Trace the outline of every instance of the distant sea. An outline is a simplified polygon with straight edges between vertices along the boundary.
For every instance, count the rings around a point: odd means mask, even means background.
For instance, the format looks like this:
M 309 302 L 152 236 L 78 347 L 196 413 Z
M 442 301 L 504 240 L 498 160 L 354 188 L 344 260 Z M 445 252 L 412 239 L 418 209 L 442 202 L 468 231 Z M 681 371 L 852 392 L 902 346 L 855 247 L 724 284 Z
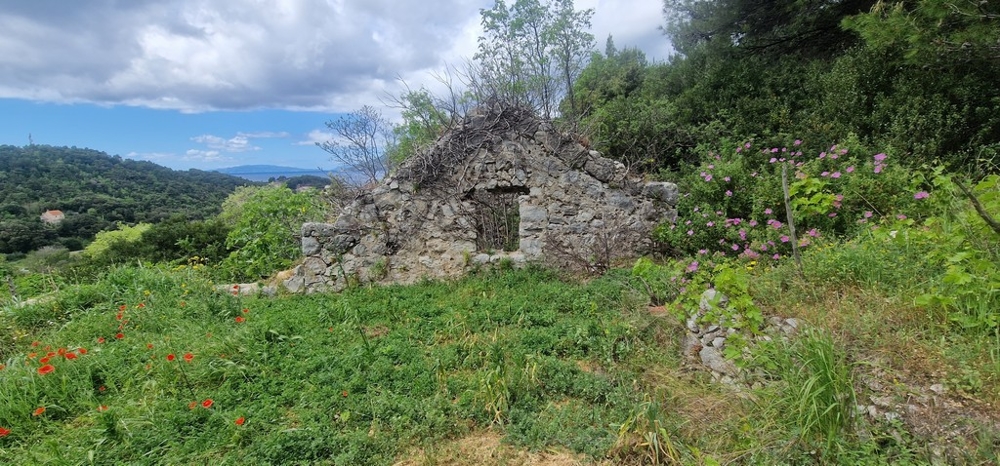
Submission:
M 252 181 L 260 181 L 265 182 L 271 179 L 276 179 L 283 176 L 287 178 L 306 175 L 317 176 L 327 178 L 330 172 L 322 170 L 315 170 L 287 167 L 258 165 L 260 166 L 241 166 L 219 169 L 215 171 L 243 178 Z

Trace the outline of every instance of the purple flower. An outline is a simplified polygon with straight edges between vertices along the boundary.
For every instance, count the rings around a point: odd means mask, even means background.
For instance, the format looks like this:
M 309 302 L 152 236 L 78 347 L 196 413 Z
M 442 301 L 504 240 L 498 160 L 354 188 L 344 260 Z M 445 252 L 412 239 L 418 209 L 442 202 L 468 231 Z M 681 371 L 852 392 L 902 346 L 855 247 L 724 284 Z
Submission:
M 700 249 L 698 252 L 699 255 L 704 255 L 708 253 L 708 250 L 706 249 Z
M 713 176 L 710 174 L 709 174 L 703 179 L 707 182 L 710 182 L 712 180 Z
M 829 218 L 833 218 L 837 216 L 837 213 L 835 212 L 833 212 L 829 214 L 828 215 Z
M 771 208 L 768 208 L 764 210 L 764 214 L 767 215 L 771 215 L 773 211 L 772 210 Z
M 876 162 L 881 162 L 885 160 L 886 158 L 886 154 L 882 153 L 878 153 L 880 154 L 877 154 L 873 157 Z
M 727 177 L 724 177 L 724 181 L 729 182 L 731 181 L 731 178 L 729 176 L 725 176 Z
M 832 178 L 837 179 L 841 177 L 842 173 L 838 171 L 833 173 L 829 176 Z
M 794 146 L 798 146 L 802 144 L 802 141 L 797 139 L 796 139 L 793 144 Z
M 755 220 L 750 220 L 748 223 L 748 224 L 750 227 L 754 227 L 758 225 L 758 222 Z
M 828 171 L 824 171 L 819 175 L 822 177 L 826 177 L 830 174 L 829 173 Z
M 782 243 L 786 243 L 790 240 L 789 236 L 785 235 L 783 235 L 779 238 Z
M 686 268 L 686 272 L 691 273 L 698 271 L 699 265 L 698 261 L 692 261 Z
M 881 173 L 881 172 L 884 167 L 885 166 L 881 164 L 877 164 L 874 168 L 874 173 L 879 174 L 877 173 Z
M 739 246 L 736 244 L 732 244 L 731 248 L 733 251 L 737 251 L 739 250 Z
M 865 211 L 863 215 L 864 218 L 867 219 L 872 217 L 873 213 L 872 211 Z
M 776 153 L 780 150 L 777 148 L 772 148 L 771 151 L 771 153 Z
M 819 235 L 819 233 L 817 229 L 814 228 L 806 232 L 807 235 L 813 237 L 818 237 Z
M 930 195 L 928 192 L 924 191 L 920 191 L 914 194 L 914 199 L 915 199 L 919 200 L 928 198 Z
M 688 230 L 687 233 L 688 236 L 692 236 L 694 234 L 693 230 Z
M 709 164 L 707 168 L 710 170 L 714 169 L 715 168 L 713 164 Z
M 899 220 L 904 220 L 908 217 L 906 215 L 900 214 L 895 217 Z
M 855 169 L 855 167 L 853 166 L 848 166 L 845 171 L 848 173 L 853 173 L 853 172 Z
M 726 196 L 731 197 L 733 195 L 732 191 L 728 190 L 725 193 Z
M 714 222 L 710 221 L 706 223 L 706 226 L 709 227 L 713 227 L 715 225 Z
M 769 161 L 769 163 L 773 163 L 772 164 L 776 162 L 777 160 L 776 158 L 772 157 Z
M 780 259 L 780 255 L 778 254 L 774 254 L 772 257 L 773 260 L 778 260 Z

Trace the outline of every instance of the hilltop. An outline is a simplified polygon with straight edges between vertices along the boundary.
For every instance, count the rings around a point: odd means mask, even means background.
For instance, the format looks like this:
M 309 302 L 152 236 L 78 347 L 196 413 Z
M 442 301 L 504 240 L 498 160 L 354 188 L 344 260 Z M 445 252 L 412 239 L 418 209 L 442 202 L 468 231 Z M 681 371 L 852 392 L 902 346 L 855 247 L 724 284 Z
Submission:
M 74 250 L 99 231 L 113 227 L 115 223 L 157 222 L 178 214 L 190 219 L 205 219 L 218 213 L 222 202 L 236 187 L 253 183 L 242 178 L 220 173 L 198 170 L 177 171 L 146 161 L 131 160 L 86 148 L 35 145 L 20 147 L 3 144 L 0 148 L 0 253 L 23 253 L 48 245 L 61 243 Z M 66 218 L 56 225 L 45 225 L 38 217 L 47 210 L 62 210 Z

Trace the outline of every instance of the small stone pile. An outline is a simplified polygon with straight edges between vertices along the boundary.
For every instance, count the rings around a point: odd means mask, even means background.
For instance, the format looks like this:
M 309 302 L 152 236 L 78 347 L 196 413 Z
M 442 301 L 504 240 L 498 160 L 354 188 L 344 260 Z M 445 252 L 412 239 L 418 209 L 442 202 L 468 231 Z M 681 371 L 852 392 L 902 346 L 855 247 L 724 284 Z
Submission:
M 711 371 L 714 379 L 722 383 L 731 384 L 745 378 L 746 374 L 724 355 L 727 339 L 743 330 L 738 316 L 732 321 L 723 320 L 717 323 L 703 322 L 705 316 L 717 308 L 725 308 L 729 301 L 728 297 L 714 289 L 708 289 L 701 296 L 698 310 L 689 317 L 686 322 L 687 332 L 682 344 L 683 354 L 688 358 L 696 361 Z M 768 327 L 763 329 L 763 335 L 755 337 L 766 341 L 771 339 L 773 335 L 790 336 L 798 331 L 799 323 L 797 319 L 772 316 L 767 321 Z

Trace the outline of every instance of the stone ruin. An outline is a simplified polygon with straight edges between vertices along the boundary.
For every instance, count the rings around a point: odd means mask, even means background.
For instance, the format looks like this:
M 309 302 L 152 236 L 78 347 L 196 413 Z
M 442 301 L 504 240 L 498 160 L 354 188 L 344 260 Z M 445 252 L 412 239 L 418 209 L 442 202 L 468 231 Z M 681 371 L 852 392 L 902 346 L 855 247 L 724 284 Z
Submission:
M 484 264 L 506 262 L 516 266 L 535 261 L 555 266 L 600 269 L 610 266 L 611 261 L 647 253 L 655 246 L 649 234 L 659 223 L 676 218 L 677 186 L 664 182 L 646 182 L 630 177 L 626 167 L 581 144 L 581 138 L 557 131 L 551 122 L 538 119 L 530 111 L 517 107 L 493 105 L 478 108 L 441 137 L 432 147 L 412 157 L 373 189 L 362 193 L 346 207 L 334 224 L 306 223 L 301 229 L 304 260 L 283 284 L 291 292 L 337 291 L 357 283 L 411 283 L 426 278 L 455 277 Z

